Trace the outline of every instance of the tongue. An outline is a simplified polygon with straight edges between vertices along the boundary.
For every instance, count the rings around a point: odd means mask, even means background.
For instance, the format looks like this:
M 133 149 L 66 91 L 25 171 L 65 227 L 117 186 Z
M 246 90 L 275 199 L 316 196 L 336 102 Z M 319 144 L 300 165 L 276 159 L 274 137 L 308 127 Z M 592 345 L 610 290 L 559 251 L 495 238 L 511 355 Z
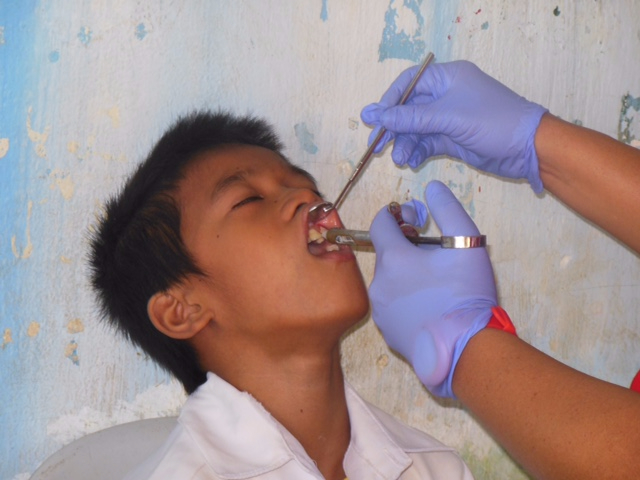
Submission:
M 317 256 L 321 255 L 325 253 L 326 253 L 326 247 L 328 242 L 316 243 L 318 242 L 312 242 L 308 244 L 308 249 L 311 254 Z
M 313 255 L 318 256 L 331 252 L 337 251 L 341 250 L 339 246 L 326 241 L 319 242 L 321 243 L 316 242 L 312 242 L 308 244 L 308 248 L 309 252 Z

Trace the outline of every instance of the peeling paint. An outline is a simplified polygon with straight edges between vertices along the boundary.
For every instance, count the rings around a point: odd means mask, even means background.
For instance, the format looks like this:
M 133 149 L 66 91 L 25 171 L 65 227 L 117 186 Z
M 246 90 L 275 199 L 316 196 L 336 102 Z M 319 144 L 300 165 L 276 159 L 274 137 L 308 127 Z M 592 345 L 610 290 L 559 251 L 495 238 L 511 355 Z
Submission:
M 27 243 L 22 252 L 20 252 L 17 243 L 16 236 L 12 236 L 11 243 L 13 253 L 15 258 L 22 259 L 26 259 L 30 257 L 33 251 L 33 245 L 31 241 L 30 227 L 30 223 L 32 212 L 33 202 L 29 201 L 27 205 L 27 213 L 26 230 L 25 234 Z
M 36 323 L 35 321 L 30 323 L 27 329 L 27 336 L 31 337 L 32 338 L 36 337 L 39 333 L 41 329 L 41 325 L 37 322 Z
M 33 129 L 32 126 L 31 116 L 32 112 L 32 107 L 28 107 L 28 112 L 26 124 L 27 131 L 29 139 L 35 144 L 35 151 L 36 155 L 42 158 L 46 158 L 46 154 L 45 143 L 47 142 L 51 129 L 48 125 L 43 132 L 38 132 Z
M 75 340 L 71 340 L 66 346 L 64 352 L 64 356 L 70 360 L 71 360 L 74 365 L 79 366 L 78 344 Z
M 8 138 L 0 138 L 0 159 L 5 157 L 9 150 L 10 143 Z
M 135 35 L 137 39 L 141 41 L 145 38 L 148 33 L 148 31 L 147 31 L 144 23 L 140 23 L 136 26 L 135 31 Z
M 464 184 L 459 184 L 452 181 L 447 181 L 447 185 L 452 191 L 456 196 L 467 212 L 472 219 L 474 219 L 476 212 L 474 200 L 474 187 L 473 182 L 469 181 Z
M 49 176 L 53 181 L 51 188 L 53 189 L 57 187 L 65 200 L 69 200 L 73 197 L 75 189 L 75 185 L 73 181 L 69 175 L 64 173 L 57 169 L 51 172 Z
M 621 101 L 621 107 L 618 125 L 618 140 L 627 144 L 631 144 L 638 139 L 635 134 L 637 133 L 640 137 L 640 116 L 635 113 L 640 111 L 640 97 L 634 97 L 628 93 L 623 95 Z M 637 117 L 638 122 L 635 125 L 633 124 Z
M 338 172 L 339 172 L 341 176 L 350 176 L 352 173 L 355 167 L 354 166 L 351 162 L 347 161 L 343 161 L 338 164 Z
M 67 150 L 71 153 L 76 155 L 80 147 L 78 142 L 72 141 L 71 141 L 67 143 Z
M 328 18 L 327 0 L 322 0 L 322 4 L 320 17 L 323 22 L 326 22 Z
M 10 328 L 6 328 L 3 334 L 2 341 L 2 345 L 0 346 L 3 350 L 9 344 L 13 342 L 12 336 L 12 332 Z
M 82 320 L 78 319 L 72 319 L 67 325 L 67 332 L 70 333 L 75 334 L 83 332 L 85 328 L 83 323 Z
M 376 361 L 376 365 L 381 368 L 384 368 L 388 366 L 389 362 L 389 358 L 387 354 L 381 354 Z
M 0 46 L 3 46 L 5 43 L 5 39 L 4 32 L 5 28 L 4 26 L 0 26 Z
M 89 45 L 91 41 L 93 36 L 93 32 L 87 27 L 83 26 L 77 35 L 77 37 L 84 46 L 88 46 Z
M 299 141 L 300 145 L 306 153 L 315 154 L 318 152 L 318 148 L 314 141 L 314 136 L 308 129 L 306 123 L 297 123 L 294 127 L 295 134 Z
M 415 62 L 421 61 L 426 51 L 426 45 L 423 39 L 424 27 L 424 18 L 419 10 L 423 0 L 391 0 L 385 15 L 385 25 L 379 47 L 379 61 L 392 58 L 411 60 Z
M 111 120 L 112 124 L 114 128 L 118 128 L 120 125 L 120 110 L 118 106 L 115 106 L 107 110 L 107 114 Z

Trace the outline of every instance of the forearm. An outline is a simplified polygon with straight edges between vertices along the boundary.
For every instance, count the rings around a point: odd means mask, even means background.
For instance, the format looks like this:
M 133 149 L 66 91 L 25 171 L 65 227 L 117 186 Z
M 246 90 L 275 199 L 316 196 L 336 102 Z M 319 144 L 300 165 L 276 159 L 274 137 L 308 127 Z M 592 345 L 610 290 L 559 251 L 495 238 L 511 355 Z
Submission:
M 539 160 L 540 175 L 546 189 L 571 208 L 584 217 L 602 228 L 637 252 L 640 252 L 640 150 L 619 142 L 608 136 L 564 121 L 549 114 L 545 114 L 536 133 L 535 144 Z
M 471 339 L 458 363 L 453 381 L 454 392 L 472 414 L 523 467 L 537 478 L 554 479 L 573 479 L 638 478 L 640 465 L 640 395 L 627 389 L 595 379 L 570 368 L 537 350 L 516 337 L 501 331 L 486 328 Z

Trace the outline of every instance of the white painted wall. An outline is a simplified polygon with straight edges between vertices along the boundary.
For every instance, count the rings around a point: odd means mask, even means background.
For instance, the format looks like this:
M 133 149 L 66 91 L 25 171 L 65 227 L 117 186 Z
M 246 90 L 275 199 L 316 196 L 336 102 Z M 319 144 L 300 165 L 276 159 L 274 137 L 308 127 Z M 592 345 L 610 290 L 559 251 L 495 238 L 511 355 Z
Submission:
M 25 479 L 51 453 L 80 435 L 129 420 L 177 413 L 184 398 L 178 386 L 146 359 L 99 324 L 86 278 L 86 233 L 106 196 L 115 189 L 175 117 L 194 108 L 223 108 L 265 116 L 274 123 L 288 147 L 288 155 L 312 172 L 329 198 L 336 195 L 365 148 L 369 129 L 359 121 L 360 108 L 379 97 L 396 75 L 432 50 L 440 62 L 466 58 L 531 100 L 547 105 L 553 113 L 632 143 L 640 139 L 640 3 L 633 0 L 602 1 L 536 0 L 437 1 L 433 0 L 269 0 L 255 1 L 1 0 L 0 5 L 0 397 L 0 478 Z M 503 305 L 517 324 L 521 337 L 553 356 L 597 377 L 626 386 L 640 367 L 639 309 L 640 271 L 638 257 L 566 209 L 547 193 L 537 198 L 526 184 L 501 181 L 447 159 L 434 160 L 416 172 L 392 166 L 388 153 L 373 162 L 341 211 L 347 225 L 365 229 L 380 205 L 420 195 L 428 180 L 439 179 L 451 185 L 489 239 Z M 456 403 L 437 401 L 425 392 L 404 362 L 387 350 L 372 321 L 367 321 L 344 341 L 344 365 L 349 379 L 366 398 L 411 424 L 458 448 L 478 478 L 526 478 Z M 368 281 L 373 271 L 373 253 L 357 255 Z

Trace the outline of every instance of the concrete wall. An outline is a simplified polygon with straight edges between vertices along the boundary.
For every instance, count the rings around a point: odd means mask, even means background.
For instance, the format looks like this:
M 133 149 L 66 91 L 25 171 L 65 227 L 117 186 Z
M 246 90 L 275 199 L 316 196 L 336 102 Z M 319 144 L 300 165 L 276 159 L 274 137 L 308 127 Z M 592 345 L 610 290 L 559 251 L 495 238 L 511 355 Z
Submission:
M 528 98 L 548 106 L 553 113 L 636 145 L 640 136 L 640 3 L 635 1 L 505 0 L 269 0 L 256 1 L 0 0 L 0 431 L 0 479 L 26 479 L 47 456 L 80 435 L 130 420 L 177 413 L 184 398 L 179 387 L 140 353 L 97 323 L 96 307 L 86 285 L 86 235 L 103 201 L 133 168 L 174 117 L 195 108 L 227 108 L 270 118 L 288 146 L 287 154 L 312 172 L 329 198 L 336 195 L 365 147 L 369 130 L 359 119 L 360 108 L 379 97 L 394 77 L 432 50 L 440 62 L 467 58 Z M 626 386 L 640 366 L 638 324 L 640 271 L 638 257 L 572 213 L 547 193 L 537 198 L 526 184 L 501 181 L 448 159 L 434 160 L 416 172 L 392 166 L 388 153 L 373 162 L 342 208 L 343 220 L 352 227 L 366 228 L 377 209 L 387 202 L 420 195 L 429 179 L 448 182 L 489 238 L 502 303 L 517 324 L 522 337 L 553 356 L 595 376 Z M 456 403 L 436 401 L 421 387 L 406 364 L 389 351 L 370 320 L 345 339 L 344 364 L 349 380 L 372 402 L 460 450 L 478 478 L 527 478 Z M 373 271 L 374 253 L 364 252 L 357 256 L 369 281 Z

